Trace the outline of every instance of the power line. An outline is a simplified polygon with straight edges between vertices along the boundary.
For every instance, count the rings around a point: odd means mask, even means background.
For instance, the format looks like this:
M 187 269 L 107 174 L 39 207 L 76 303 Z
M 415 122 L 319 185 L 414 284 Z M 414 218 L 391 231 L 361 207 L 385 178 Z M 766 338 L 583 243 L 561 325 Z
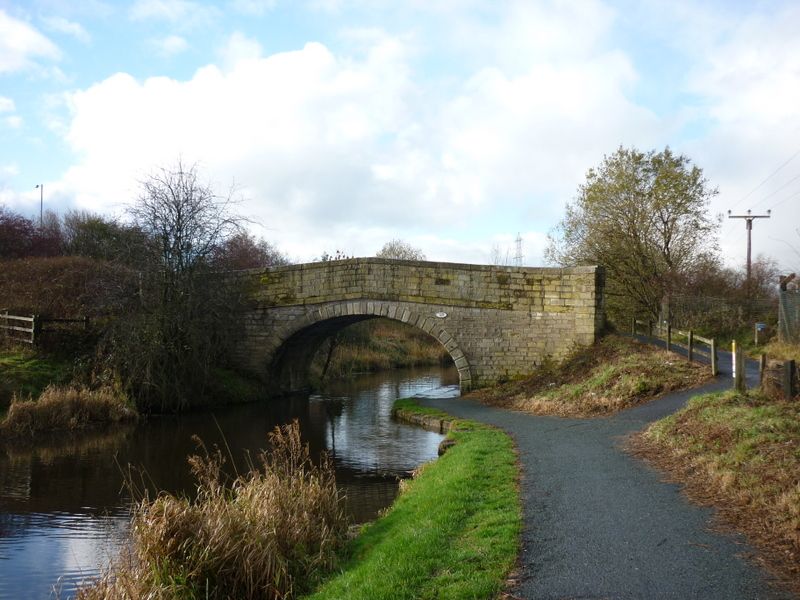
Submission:
M 766 200 L 770 198 L 787 187 L 792 183 L 800 179 L 800 174 L 798 174 L 778 188 L 766 196 L 765 196 L 760 200 L 751 206 L 754 208 Z
M 788 201 L 797 197 L 800 196 L 800 191 L 796 191 L 791 194 L 783 199 L 774 204 L 770 207 L 770 210 L 775 208 L 783 204 Z
M 780 171 L 800 154 L 800 148 L 795 153 L 778 167 L 755 187 L 742 198 L 731 207 L 732 209 L 735 208 L 743 202 L 775 175 Z

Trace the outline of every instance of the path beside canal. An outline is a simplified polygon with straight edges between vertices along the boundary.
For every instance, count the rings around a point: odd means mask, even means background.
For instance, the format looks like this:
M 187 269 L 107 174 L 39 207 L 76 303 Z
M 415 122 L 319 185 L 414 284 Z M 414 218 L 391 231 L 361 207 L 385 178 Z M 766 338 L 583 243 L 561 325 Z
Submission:
M 642 429 L 649 423 L 680 409 L 692 395 L 730 388 L 730 354 L 720 353 L 721 374 L 716 380 L 700 388 L 672 394 L 605 419 L 570 419 L 536 416 L 498 409 L 458 398 L 421 398 L 420 403 L 466 418 L 494 425 L 508 432 L 516 442 L 522 469 L 521 489 L 524 521 L 518 586 L 512 591 L 516 597 L 531 599 L 635 599 L 639 600 L 674 599 L 731 600 L 780 599 L 794 597 L 768 585 L 768 575 L 747 558 L 754 553 L 741 536 L 715 531 L 713 510 L 690 504 L 677 485 L 665 482 L 660 474 L 640 460 L 625 453 L 620 447 L 626 436 Z M 751 385 L 758 379 L 757 364 L 750 362 L 747 369 Z

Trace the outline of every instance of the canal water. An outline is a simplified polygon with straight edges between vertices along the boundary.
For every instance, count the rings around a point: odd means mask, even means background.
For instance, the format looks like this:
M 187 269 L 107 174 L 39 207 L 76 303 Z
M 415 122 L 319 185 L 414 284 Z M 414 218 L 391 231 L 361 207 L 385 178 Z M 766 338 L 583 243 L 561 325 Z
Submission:
M 198 435 L 209 448 L 215 443 L 233 456 L 240 473 L 246 471 L 246 455 L 265 447 L 269 430 L 297 419 L 314 456 L 325 450 L 333 457 L 339 484 L 348 497 L 348 510 L 357 523 L 373 519 L 396 497 L 400 478 L 406 477 L 419 465 L 436 457 L 441 435 L 392 421 L 389 413 L 395 399 L 423 393 L 458 395 L 458 374 L 453 366 L 386 371 L 334 384 L 325 394 L 286 398 L 186 415 L 152 418 L 145 422 L 109 432 L 54 438 L 34 446 L 0 445 L 0 599 L 69 598 L 78 582 L 97 574 L 127 541 L 131 495 L 123 484 L 123 473 L 129 464 L 145 473 L 147 486 L 190 495 L 195 486 L 185 458 L 197 450 L 191 436 Z

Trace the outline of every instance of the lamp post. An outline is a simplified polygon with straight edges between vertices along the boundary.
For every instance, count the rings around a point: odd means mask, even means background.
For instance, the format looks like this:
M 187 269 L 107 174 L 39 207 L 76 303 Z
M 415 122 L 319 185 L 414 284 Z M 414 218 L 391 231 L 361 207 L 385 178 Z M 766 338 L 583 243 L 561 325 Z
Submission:
M 43 226 L 43 184 L 37 184 L 34 189 L 40 189 L 40 230 Z

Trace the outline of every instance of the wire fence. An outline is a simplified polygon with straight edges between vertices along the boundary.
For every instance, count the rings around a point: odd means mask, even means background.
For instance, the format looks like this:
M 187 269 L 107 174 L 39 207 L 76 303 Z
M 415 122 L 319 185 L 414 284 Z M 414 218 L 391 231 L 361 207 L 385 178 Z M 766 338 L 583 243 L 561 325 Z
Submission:
M 794 343 L 800 343 L 800 290 L 786 290 L 779 293 L 779 317 L 778 330 L 780 339 L 785 342 Z
M 741 299 L 691 295 L 673 295 L 662 311 L 661 320 L 670 323 L 675 327 L 703 332 L 708 335 L 722 335 L 734 332 L 745 327 L 751 327 L 756 323 L 762 323 L 769 328 L 777 327 L 778 320 L 778 300 L 773 298 Z

